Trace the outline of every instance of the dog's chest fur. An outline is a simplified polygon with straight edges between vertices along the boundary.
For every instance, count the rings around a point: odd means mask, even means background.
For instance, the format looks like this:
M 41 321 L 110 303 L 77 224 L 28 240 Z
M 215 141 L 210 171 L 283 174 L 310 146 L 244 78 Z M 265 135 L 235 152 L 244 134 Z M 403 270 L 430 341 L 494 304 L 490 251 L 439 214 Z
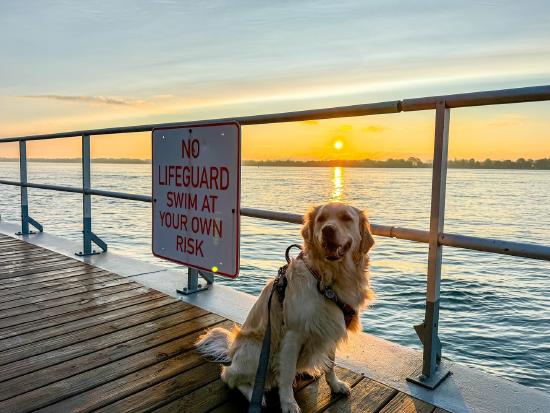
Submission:
M 320 294 L 317 289 L 317 281 L 301 261 L 293 261 L 287 273 L 288 283 L 283 308 L 284 330 L 298 331 L 302 336 L 302 345 L 298 362 L 298 371 L 323 369 L 329 362 L 328 355 L 332 349 L 347 336 L 343 313 L 340 308 Z

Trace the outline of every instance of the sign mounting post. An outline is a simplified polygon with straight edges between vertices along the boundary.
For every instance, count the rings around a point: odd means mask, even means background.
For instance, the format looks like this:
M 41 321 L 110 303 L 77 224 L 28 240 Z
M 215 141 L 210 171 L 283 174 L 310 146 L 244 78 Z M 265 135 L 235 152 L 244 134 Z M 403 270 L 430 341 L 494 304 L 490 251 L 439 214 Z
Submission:
M 152 194 L 153 198 L 152 219 L 152 251 L 155 256 L 186 265 L 195 277 L 199 274 L 213 273 L 233 278 L 237 277 L 239 271 L 240 217 L 241 132 L 239 123 L 234 122 L 212 124 L 195 124 L 155 129 L 152 133 Z M 187 294 L 201 289 L 194 281 L 188 287 Z

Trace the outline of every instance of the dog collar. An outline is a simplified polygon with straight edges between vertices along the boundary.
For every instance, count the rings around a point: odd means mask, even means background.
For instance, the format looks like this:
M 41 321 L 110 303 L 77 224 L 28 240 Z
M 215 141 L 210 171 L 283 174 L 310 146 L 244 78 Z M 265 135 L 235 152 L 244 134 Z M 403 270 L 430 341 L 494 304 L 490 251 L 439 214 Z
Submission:
M 322 278 L 318 272 L 308 264 L 304 257 L 301 245 L 293 244 L 286 249 L 285 256 L 287 262 L 290 262 L 290 258 L 289 253 L 292 248 L 296 248 L 300 250 L 300 254 L 296 258 L 301 259 L 308 270 L 317 281 L 317 289 L 320 294 L 327 299 L 335 303 L 343 313 L 346 327 L 347 329 L 356 315 L 357 314 L 353 307 L 346 303 L 340 300 L 335 291 L 329 286 L 324 286 L 322 282 Z

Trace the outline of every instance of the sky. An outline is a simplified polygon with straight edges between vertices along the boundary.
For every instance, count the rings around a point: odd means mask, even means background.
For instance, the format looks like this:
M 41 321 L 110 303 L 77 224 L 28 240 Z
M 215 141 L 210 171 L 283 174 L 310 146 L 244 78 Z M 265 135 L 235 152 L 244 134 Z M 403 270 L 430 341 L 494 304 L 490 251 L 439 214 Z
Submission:
M 94 128 L 217 118 L 346 105 L 442 94 L 550 84 L 550 1 L 383 1 L 208 1 L 56 1 L 0 0 L 0 137 L 17 136 Z M 377 159 L 419 157 L 429 161 L 433 148 L 434 111 L 419 112 L 272 125 L 243 127 L 243 159 Z M 550 157 L 550 102 L 452 110 L 449 158 L 506 159 Z M 150 158 L 150 133 L 92 138 L 92 157 Z M 79 157 L 80 144 L 78 139 L 28 143 L 28 157 Z M 0 157 L 18 156 L 17 145 L 0 143 Z M 335 141 L 343 142 L 340 151 L 334 148 Z

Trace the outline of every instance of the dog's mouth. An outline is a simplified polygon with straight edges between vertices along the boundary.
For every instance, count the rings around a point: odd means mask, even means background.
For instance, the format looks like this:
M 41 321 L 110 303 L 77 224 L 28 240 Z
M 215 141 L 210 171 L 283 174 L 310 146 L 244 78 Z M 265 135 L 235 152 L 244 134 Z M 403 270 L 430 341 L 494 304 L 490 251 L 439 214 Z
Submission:
M 331 261 L 337 261 L 343 258 L 349 250 L 351 246 L 352 241 L 348 240 L 345 244 L 341 245 L 330 242 L 323 243 L 323 247 L 325 251 L 325 256 L 326 260 Z

